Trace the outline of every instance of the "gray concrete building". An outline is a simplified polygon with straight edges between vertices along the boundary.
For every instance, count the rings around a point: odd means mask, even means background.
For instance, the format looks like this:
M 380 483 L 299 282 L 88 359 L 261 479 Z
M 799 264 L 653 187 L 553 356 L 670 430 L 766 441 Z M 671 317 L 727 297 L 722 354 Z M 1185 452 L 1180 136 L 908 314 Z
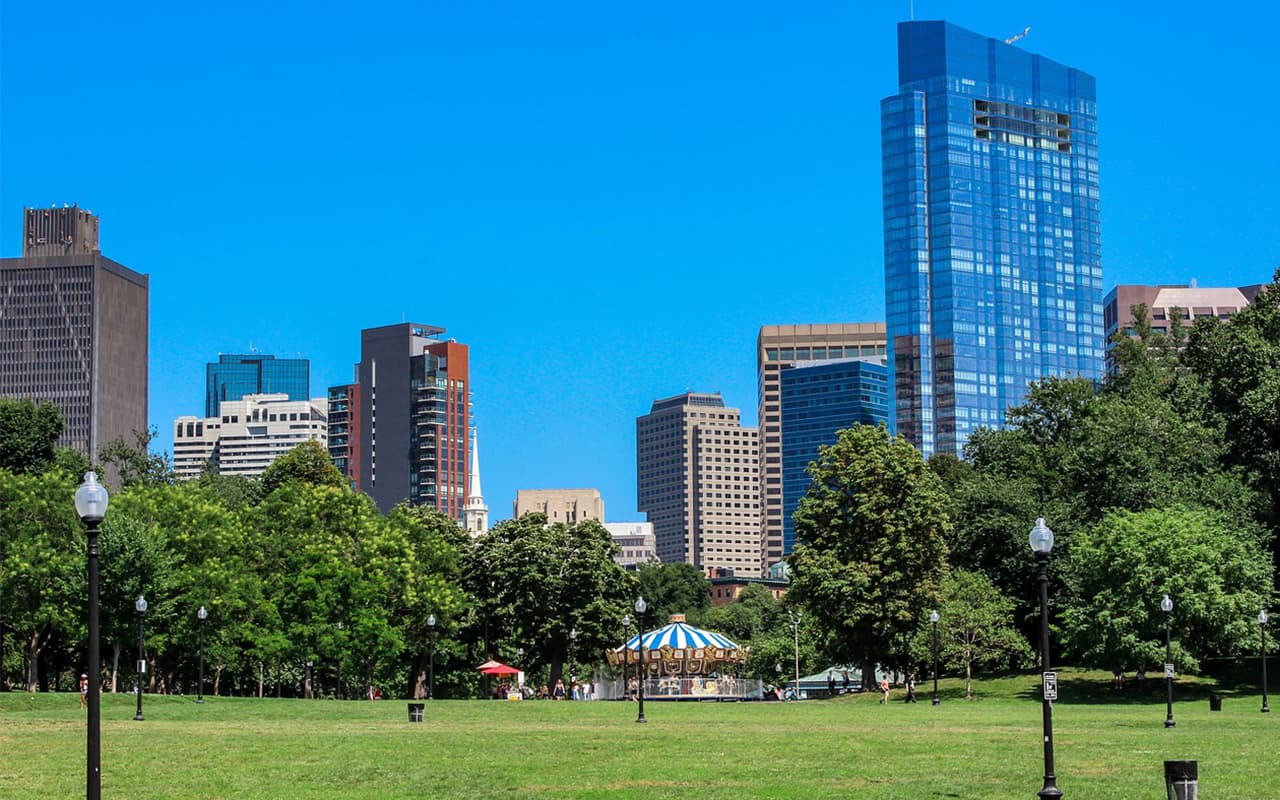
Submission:
M 0 397 L 54 402 L 66 419 L 66 428 L 58 443 L 94 458 L 102 446 L 120 436 L 132 445 L 134 432 L 148 429 L 149 278 L 103 256 L 98 247 L 98 217 L 75 206 L 62 208 L 24 209 L 24 256 L 0 260 Z
M 739 409 L 726 407 L 720 394 L 687 393 L 653 402 L 650 413 L 637 419 L 637 462 L 638 508 L 653 525 L 658 559 L 667 563 L 685 561 L 708 573 L 718 567 L 748 574 L 760 573 L 759 430 L 741 426 Z
M 218 416 L 209 417 L 181 416 L 174 421 L 173 465 L 176 478 L 185 480 L 199 477 L 208 463 L 222 476 L 260 476 L 274 461 L 308 439 L 325 445 L 327 441 L 327 400 L 323 398 L 308 400 L 293 400 L 285 393 L 245 395 L 242 399 L 221 402 Z

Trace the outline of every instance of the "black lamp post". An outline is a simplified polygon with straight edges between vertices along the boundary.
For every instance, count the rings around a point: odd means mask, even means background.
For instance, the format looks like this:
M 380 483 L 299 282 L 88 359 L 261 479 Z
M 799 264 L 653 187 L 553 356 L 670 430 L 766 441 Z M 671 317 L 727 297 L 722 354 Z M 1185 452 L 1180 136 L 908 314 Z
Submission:
M 627 667 L 627 663 L 630 653 L 627 636 L 631 620 L 629 613 L 624 615 L 622 619 L 623 635 L 622 662 L 622 699 L 629 699 L 629 693 Z
M 647 608 L 647 604 L 642 596 L 636 600 L 634 607 L 637 615 L 638 641 L 638 648 L 640 652 L 640 673 L 638 681 L 638 699 L 639 707 L 637 723 L 645 723 L 644 706 L 644 692 L 647 673 L 644 650 L 643 616 Z
M 798 645 L 798 637 L 799 627 L 802 617 L 803 611 L 788 611 L 793 630 L 794 648 L 794 658 L 795 682 L 793 694 L 794 699 L 798 700 L 800 698 L 799 691 L 800 667 Z
M 137 695 L 137 707 L 134 721 L 143 721 L 142 700 L 143 687 L 146 670 L 144 631 L 145 614 L 149 605 L 144 596 L 140 595 L 134 604 L 139 616 L 139 629 L 136 695 Z
M 1261 641 L 1262 688 L 1262 702 L 1261 713 L 1269 713 L 1268 698 L 1267 673 L 1266 665 L 1267 655 L 1265 631 L 1265 626 L 1268 621 L 1268 616 L 1264 608 L 1259 614 L 1257 618 L 1260 627 Z
M 937 609 L 930 612 L 930 620 L 932 624 L 933 636 L 933 688 L 932 705 L 937 706 L 940 702 L 938 690 L 938 652 L 939 648 L 938 631 L 938 624 L 940 617 Z
M 783 666 L 781 662 L 777 662 L 775 665 L 775 670 L 777 674 L 777 681 L 779 685 L 782 683 L 782 677 Z M 778 691 L 778 696 L 780 700 L 785 700 L 785 693 L 781 692 L 780 685 Z
M 88 637 L 87 698 L 88 710 L 86 792 L 86 800 L 99 800 L 101 792 L 100 747 L 100 685 L 98 553 L 99 527 L 105 516 L 109 499 L 108 491 L 98 483 L 95 472 L 88 472 L 75 493 L 75 508 L 87 532 L 88 600 Z
M 429 631 L 429 675 L 428 694 L 427 699 L 433 699 L 434 695 L 434 643 L 436 619 L 432 613 L 427 619 L 427 623 Z
M 1052 549 L 1054 538 L 1052 530 L 1048 528 L 1043 518 L 1038 518 L 1029 536 L 1030 546 L 1036 557 L 1039 570 L 1041 633 L 1041 652 L 1042 668 L 1045 678 L 1042 685 L 1042 706 L 1044 753 L 1044 771 L 1043 788 L 1036 794 L 1042 798 L 1059 798 L 1064 794 L 1056 785 L 1052 733 L 1052 704 L 1047 687 L 1050 664 L 1048 610 L 1048 587 L 1047 568 L 1048 556 Z M 1053 690 L 1056 696 L 1056 682 Z
M 574 700 L 579 699 L 574 691 L 575 675 L 574 652 L 578 632 L 576 627 L 571 629 L 569 636 L 569 677 L 570 681 L 569 688 L 569 699 Z
M 1174 603 L 1166 593 L 1160 603 L 1161 610 L 1165 613 L 1166 644 L 1165 674 L 1167 693 L 1167 714 L 1164 724 L 1164 728 L 1171 728 L 1175 726 L 1172 709 L 1173 697 L 1173 664 L 1171 654 L 1171 642 L 1170 621 Z
M 207 618 L 208 613 L 203 605 L 198 610 L 197 615 L 199 622 L 199 677 L 197 689 L 197 704 L 203 704 L 204 660 L 204 623 Z

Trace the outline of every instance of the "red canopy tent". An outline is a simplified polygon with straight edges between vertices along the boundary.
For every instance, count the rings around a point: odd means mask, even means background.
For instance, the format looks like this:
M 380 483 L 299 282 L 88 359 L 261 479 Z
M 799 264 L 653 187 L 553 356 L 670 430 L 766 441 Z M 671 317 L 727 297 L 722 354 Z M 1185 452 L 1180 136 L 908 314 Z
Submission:
M 494 666 L 481 670 L 482 674 L 491 675 L 518 675 L 522 670 L 503 664 L 499 663 Z
M 475 668 L 482 672 L 495 667 L 502 666 L 501 662 L 497 662 L 496 660 L 489 660 Z

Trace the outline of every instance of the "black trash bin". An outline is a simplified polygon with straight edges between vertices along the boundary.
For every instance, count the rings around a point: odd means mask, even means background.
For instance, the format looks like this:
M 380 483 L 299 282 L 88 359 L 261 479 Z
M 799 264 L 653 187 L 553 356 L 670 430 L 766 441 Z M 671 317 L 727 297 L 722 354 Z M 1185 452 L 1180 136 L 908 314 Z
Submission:
M 1198 773 L 1196 761 L 1164 761 L 1167 793 L 1167 800 L 1197 800 L 1198 794 Z
M 1214 712 L 1220 712 L 1222 709 L 1222 704 L 1223 696 L 1220 694 L 1210 694 L 1210 710 Z
M 424 718 L 424 713 L 425 703 L 411 703 L 406 704 L 408 705 L 408 716 L 410 722 L 422 722 Z

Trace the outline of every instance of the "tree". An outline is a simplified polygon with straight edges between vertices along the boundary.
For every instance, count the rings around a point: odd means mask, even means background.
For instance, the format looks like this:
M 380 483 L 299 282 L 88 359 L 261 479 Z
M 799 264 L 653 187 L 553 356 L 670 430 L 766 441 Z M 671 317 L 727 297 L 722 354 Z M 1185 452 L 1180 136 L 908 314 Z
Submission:
M 52 402 L 0 398 L 0 469 L 6 469 L 14 473 L 42 473 L 54 464 L 56 444 L 65 427 L 64 420 L 58 408 Z
M 318 486 L 343 487 L 347 485 L 346 479 L 333 463 L 325 447 L 317 441 L 309 440 L 298 445 L 267 467 L 262 476 L 262 493 L 268 495 L 281 485 L 293 481 L 297 481 Z
M 1268 605 L 1273 569 L 1265 551 L 1267 534 L 1256 525 L 1244 527 L 1215 510 L 1175 505 L 1169 508 L 1110 512 L 1096 526 L 1077 533 L 1074 547 L 1066 565 L 1066 579 L 1071 591 L 1061 618 L 1065 645 L 1070 655 L 1082 664 L 1110 669 L 1138 667 L 1164 662 L 1164 616 L 1158 605 L 1165 592 L 1175 601 L 1172 630 L 1177 641 L 1175 661 L 1187 669 L 1196 669 L 1199 658 L 1236 655 L 1253 647 L 1256 612 Z
M 790 559 L 792 578 L 789 600 L 797 601 L 826 629 L 828 654 L 842 663 L 864 663 L 864 685 L 870 685 L 876 663 L 882 663 L 917 626 L 925 611 L 936 603 L 947 564 L 946 538 L 951 528 L 945 512 L 946 497 L 938 477 L 927 469 L 919 453 L 902 437 L 891 437 L 883 427 L 857 426 L 840 432 L 837 443 L 820 448 L 817 461 L 810 465 L 811 486 L 794 515 L 798 543 Z
M 138 485 L 160 485 L 172 483 L 174 479 L 173 469 L 167 454 L 150 452 L 150 444 L 159 435 L 154 427 L 146 431 L 133 430 L 134 444 L 130 445 L 120 436 L 102 446 L 98 455 L 99 461 L 118 477 L 123 488 Z
M 68 638 L 78 633 L 83 614 L 86 581 L 84 532 L 72 501 L 76 484 L 70 475 L 57 471 L 36 475 L 19 475 L 0 469 L 0 605 L 6 618 L 6 626 L 24 645 L 27 671 L 26 688 L 30 693 L 40 689 L 39 664 L 48 647 L 60 636 Z
M 939 658 L 947 667 L 964 669 L 966 699 L 972 699 L 972 676 L 975 665 L 980 668 L 997 664 L 1021 664 L 1030 662 L 1034 656 L 1025 638 L 1013 626 L 1014 601 L 1004 596 L 988 578 L 979 573 L 956 569 L 943 581 L 938 628 Z M 932 652 L 932 625 L 926 621 L 919 630 L 913 650 L 919 660 L 927 664 Z
M 685 562 L 661 564 L 645 564 L 640 566 L 636 573 L 638 594 L 644 597 L 648 606 L 646 614 L 647 622 L 654 623 L 665 620 L 672 613 L 697 614 L 711 607 L 710 582 L 702 571 L 693 565 Z
M 545 515 L 534 513 L 500 523 L 479 538 L 465 559 L 464 580 L 491 632 L 519 643 L 526 651 L 526 660 L 535 666 L 549 665 L 551 683 L 561 676 L 569 654 L 571 629 L 579 631 L 574 647 L 575 661 L 597 662 L 605 648 L 617 647 L 623 615 L 631 609 L 635 594 L 635 580 L 613 560 L 617 548 L 607 530 L 598 521 L 588 520 L 572 525 L 547 525 Z
M 166 619 L 173 610 L 170 555 L 158 530 L 117 507 L 104 520 L 100 542 L 100 582 L 101 636 L 103 643 L 109 643 L 112 649 L 110 685 L 113 692 L 117 690 L 118 671 L 122 653 L 131 651 L 137 624 L 135 601 L 138 596 L 145 596 L 149 601 L 148 617 L 153 632 L 148 639 L 148 650 L 153 653 L 164 652 L 172 626 L 157 622 Z M 153 679 L 156 673 L 154 669 L 150 673 Z

